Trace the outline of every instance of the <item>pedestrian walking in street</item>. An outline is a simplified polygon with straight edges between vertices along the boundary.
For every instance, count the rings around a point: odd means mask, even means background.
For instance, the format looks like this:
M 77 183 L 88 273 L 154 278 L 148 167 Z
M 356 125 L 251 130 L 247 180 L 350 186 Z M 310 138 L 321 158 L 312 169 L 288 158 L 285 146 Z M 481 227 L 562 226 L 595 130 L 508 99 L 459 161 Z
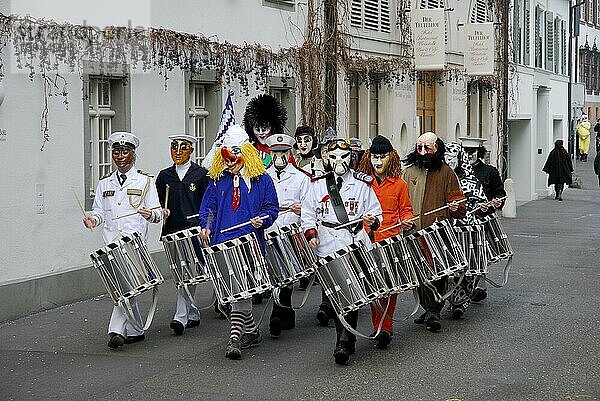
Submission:
M 589 151 L 590 141 L 590 130 L 591 126 L 586 114 L 583 114 L 580 119 L 580 121 L 576 129 L 578 135 L 579 143 L 579 148 L 580 160 L 587 163 L 587 156 Z
M 595 174 L 598 176 L 599 184 L 600 187 L 600 152 L 597 152 L 594 161 L 594 170 Z
M 597 153 L 600 152 L 600 119 L 598 119 L 593 129 L 596 135 L 595 146 L 596 151 Z
M 562 201 L 562 194 L 565 184 L 570 185 L 572 182 L 572 173 L 573 169 L 572 162 L 569 155 L 563 146 L 563 139 L 559 139 L 555 141 L 555 148 L 550 153 L 542 170 L 548 174 L 548 186 L 554 185 L 555 189 L 555 199 Z

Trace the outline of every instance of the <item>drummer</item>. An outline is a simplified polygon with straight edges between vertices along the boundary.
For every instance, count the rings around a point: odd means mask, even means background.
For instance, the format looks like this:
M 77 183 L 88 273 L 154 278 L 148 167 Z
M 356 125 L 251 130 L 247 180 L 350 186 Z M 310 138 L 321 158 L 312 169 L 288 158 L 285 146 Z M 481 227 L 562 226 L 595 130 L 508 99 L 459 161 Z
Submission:
M 382 210 L 376 195 L 371 187 L 372 177 L 362 173 L 354 172 L 350 169 L 351 153 L 350 145 L 345 139 L 337 139 L 327 144 L 328 162 L 326 168 L 328 172 L 314 181 L 302 207 L 301 221 L 305 236 L 318 257 L 324 257 L 330 255 L 344 247 L 359 241 L 369 248 L 372 244 L 362 224 L 373 230 L 379 226 L 382 220 Z M 335 318 L 337 337 L 334 353 L 335 363 L 340 364 L 346 364 L 350 355 L 354 353 L 356 339 L 355 335 L 345 329 L 336 314 Z M 346 315 L 346 320 L 352 328 L 357 328 L 358 311 L 352 311 Z M 352 220 L 358 220 L 357 224 L 336 230 L 336 227 Z
M 210 178 L 199 212 L 202 238 L 214 245 L 255 232 L 262 252 L 264 252 L 265 245 L 264 230 L 272 225 L 279 215 L 279 207 L 276 190 L 256 150 L 249 141 L 248 135 L 240 125 L 232 125 L 226 132 L 221 146 L 215 154 L 208 174 Z M 252 299 L 247 299 L 232 304 L 230 336 L 225 355 L 228 359 L 240 359 L 242 355 L 241 350 L 260 343 L 262 339 L 252 313 Z M 221 230 L 247 222 L 251 223 L 225 232 Z
M 208 181 L 207 170 L 190 160 L 192 155 L 197 139 L 191 135 L 183 134 L 169 136 L 170 141 L 170 154 L 174 164 L 160 171 L 156 180 L 156 186 L 160 203 L 162 207 L 165 220 L 162 228 L 161 237 L 186 229 L 199 226 L 199 220 L 197 215 Z M 194 296 L 196 285 L 188 286 L 189 296 L 183 287 L 177 288 L 177 296 L 176 311 L 170 326 L 176 335 L 182 335 L 185 329 L 195 327 L 200 324 L 200 313 L 189 295 Z
M 300 224 L 301 205 L 305 197 L 310 184 L 310 180 L 307 173 L 293 166 L 290 162 L 291 151 L 295 141 L 293 137 L 284 134 L 268 136 L 266 143 L 271 151 L 272 163 L 267 172 L 273 181 L 279 201 L 279 216 L 273 225 L 268 231 L 276 230 L 280 227 L 294 223 Z M 279 305 L 274 302 L 269 325 L 269 330 L 272 337 L 276 338 L 280 336 L 282 330 L 287 330 L 295 327 L 295 312 L 291 304 L 291 299 L 293 288 L 291 285 L 282 287 L 279 292 Z
M 414 151 L 409 154 L 405 160 L 409 167 L 404 170 L 403 179 L 407 182 L 414 212 L 420 218 L 416 221 L 418 229 L 426 228 L 438 220 L 444 220 L 451 217 L 460 219 L 466 217 L 466 208 L 463 201 L 464 196 L 455 173 L 444 161 L 445 146 L 443 141 L 432 132 L 426 132 L 418 138 Z M 416 324 L 425 324 L 427 330 L 434 332 L 441 330 L 441 311 L 444 306 L 445 301 L 437 302 L 433 290 L 421 284 L 418 288 L 421 305 L 426 311 L 418 318 L 414 320 Z M 444 293 L 447 283 L 447 277 L 432 282 L 438 293 Z M 437 212 L 426 215 L 423 214 L 441 207 L 446 207 Z
M 373 180 L 371 187 L 375 192 L 383 210 L 383 220 L 379 230 L 369 232 L 369 236 L 374 243 L 383 239 L 395 236 L 400 233 L 400 227 L 382 232 L 379 231 L 401 223 L 402 230 L 407 231 L 414 227 L 412 206 L 409 197 L 407 184 L 401 177 L 402 173 L 400 157 L 388 138 L 378 134 L 373 140 L 370 149 L 366 151 L 361 160 L 359 167 L 360 171 L 370 176 Z M 377 347 L 384 350 L 390 342 L 392 336 L 393 322 L 392 318 L 395 310 L 397 294 L 393 294 L 388 298 L 380 299 L 381 309 L 377 308 L 371 304 L 372 322 L 375 333 L 381 325 L 381 330 L 375 338 Z M 388 309 L 385 316 L 379 311 Z
M 116 132 L 109 136 L 108 142 L 112 150 L 112 159 L 118 169 L 100 179 L 95 194 L 92 211 L 82 219 L 86 228 L 95 228 L 104 222 L 103 239 L 106 245 L 123 237 L 138 232 L 146 242 L 148 238 L 148 223 L 159 223 L 163 217 L 155 186 L 153 176 L 135 168 L 136 150 L 140 142 L 136 135 L 128 132 Z M 137 329 L 127 320 L 125 310 L 119 305 L 113 307 L 108 329 L 109 340 L 108 347 L 114 349 L 124 345 L 145 340 L 145 333 Z M 136 316 L 141 321 L 137 299 L 133 298 L 130 303 Z M 130 216 L 119 218 L 114 218 L 129 213 L 135 213 Z

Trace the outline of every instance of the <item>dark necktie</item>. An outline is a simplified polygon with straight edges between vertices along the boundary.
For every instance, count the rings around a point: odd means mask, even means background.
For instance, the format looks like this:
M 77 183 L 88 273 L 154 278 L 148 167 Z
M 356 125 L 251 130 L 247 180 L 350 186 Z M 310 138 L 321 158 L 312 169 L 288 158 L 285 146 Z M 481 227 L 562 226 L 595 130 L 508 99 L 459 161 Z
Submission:
M 121 186 L 123 185 L 127 178 L 126 174 L 120 174 L 119 176 L 118 174 L 119 180 L 119 182 Z
M 282 179 L 281 178 L 282 171 L 280 170 L 276 170 L 276 172 L 278 180 Z
M 343 186 L 343 181 L 342 177 L 338 177 L 337 180 L 337 184 L 338 190 L 341 190 L 342 184 Z

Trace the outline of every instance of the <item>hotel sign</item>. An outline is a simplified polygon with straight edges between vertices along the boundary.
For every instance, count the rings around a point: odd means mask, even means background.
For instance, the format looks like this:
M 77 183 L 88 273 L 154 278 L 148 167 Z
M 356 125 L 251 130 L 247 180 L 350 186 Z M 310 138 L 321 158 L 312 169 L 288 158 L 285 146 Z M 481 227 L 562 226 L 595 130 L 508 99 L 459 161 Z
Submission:
M 493 23 L 475 23 L 473 24 L 466 24 L 464 28 L 464 41 L 465 45 L 464 62 L 467 75 L 476 76 L 494 75 L 495 50 L 494 29 Z
M 411 21 L 414 47 L 415 69 L 418 71 L 424 71 L 443 70 L 445 66 L 445 58 L 446 54 L 445 41 L 445 20 L 444 9 L 415 9 L 411 11 Z

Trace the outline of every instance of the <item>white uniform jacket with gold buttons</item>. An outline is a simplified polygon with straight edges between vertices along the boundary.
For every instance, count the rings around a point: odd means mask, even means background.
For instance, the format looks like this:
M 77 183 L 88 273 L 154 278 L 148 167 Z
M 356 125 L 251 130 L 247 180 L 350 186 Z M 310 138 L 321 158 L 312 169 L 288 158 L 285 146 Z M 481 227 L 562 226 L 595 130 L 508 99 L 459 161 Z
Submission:
M 288 164 L 281 172 L 279 178 L 278 177 L 276 168 L 272 165 L 266 171 L 272 179 L 276 190 L 279 203 L 280 210 L 284 211 L 292 205 L 297 203 L 301 204 L 303 203 L 310 185 L 310 178 L 303 172 L 298 170 L 295 166 Z M 272 231 L 282 226 L 294 223 L 300 224 L 300 216 L 291 211 L 280 213 L 275 222 L 267 231 Z
M 327 190 L 326 178 L 320 178 L 313 182 L 303 205 L 301 217 L 303 232 L 313 229 L 318 230 L 319 245 L 315 250 L 316 256 L 323 257 L 329 255 L 338 250 L 355 242 L 362 240 L 368 250 L 372 248 L 371 242 L 364 228 L 354 235 L 344 228 L 338 230 L 326 227 L 320 223 L 325 222 L 335 224 L 340 224 L 337 218 Z M 369 184 L 354 177 L 353 172 L 349 171 L 342 176 L 343 184 L 339 192 L 344 204 L 349 220 L 354 220 L 368 214 L 374 215 L 382 223 L 382 209 L 375 193 Z
M 148 221 L 138 214 L 114 220 L 113 217 L 135 212 L 142 207 L 153 208 L 160 205 L 153 176 L 136 170 L 134 166 L 126 173 L 127 177 L 122 187 L 117 177 L 118 171 L 114 172 L 99 181 L 96 191 L 91 214 L 97 221 L 98 226 L 104 222 L 103 237 L 106 244 L 111 243 L 124 236 L 137 232 L 147 241 L 148 233 Z M 162 209 L 153 209 L 150 222 L 159 222 L 162 217 Z

